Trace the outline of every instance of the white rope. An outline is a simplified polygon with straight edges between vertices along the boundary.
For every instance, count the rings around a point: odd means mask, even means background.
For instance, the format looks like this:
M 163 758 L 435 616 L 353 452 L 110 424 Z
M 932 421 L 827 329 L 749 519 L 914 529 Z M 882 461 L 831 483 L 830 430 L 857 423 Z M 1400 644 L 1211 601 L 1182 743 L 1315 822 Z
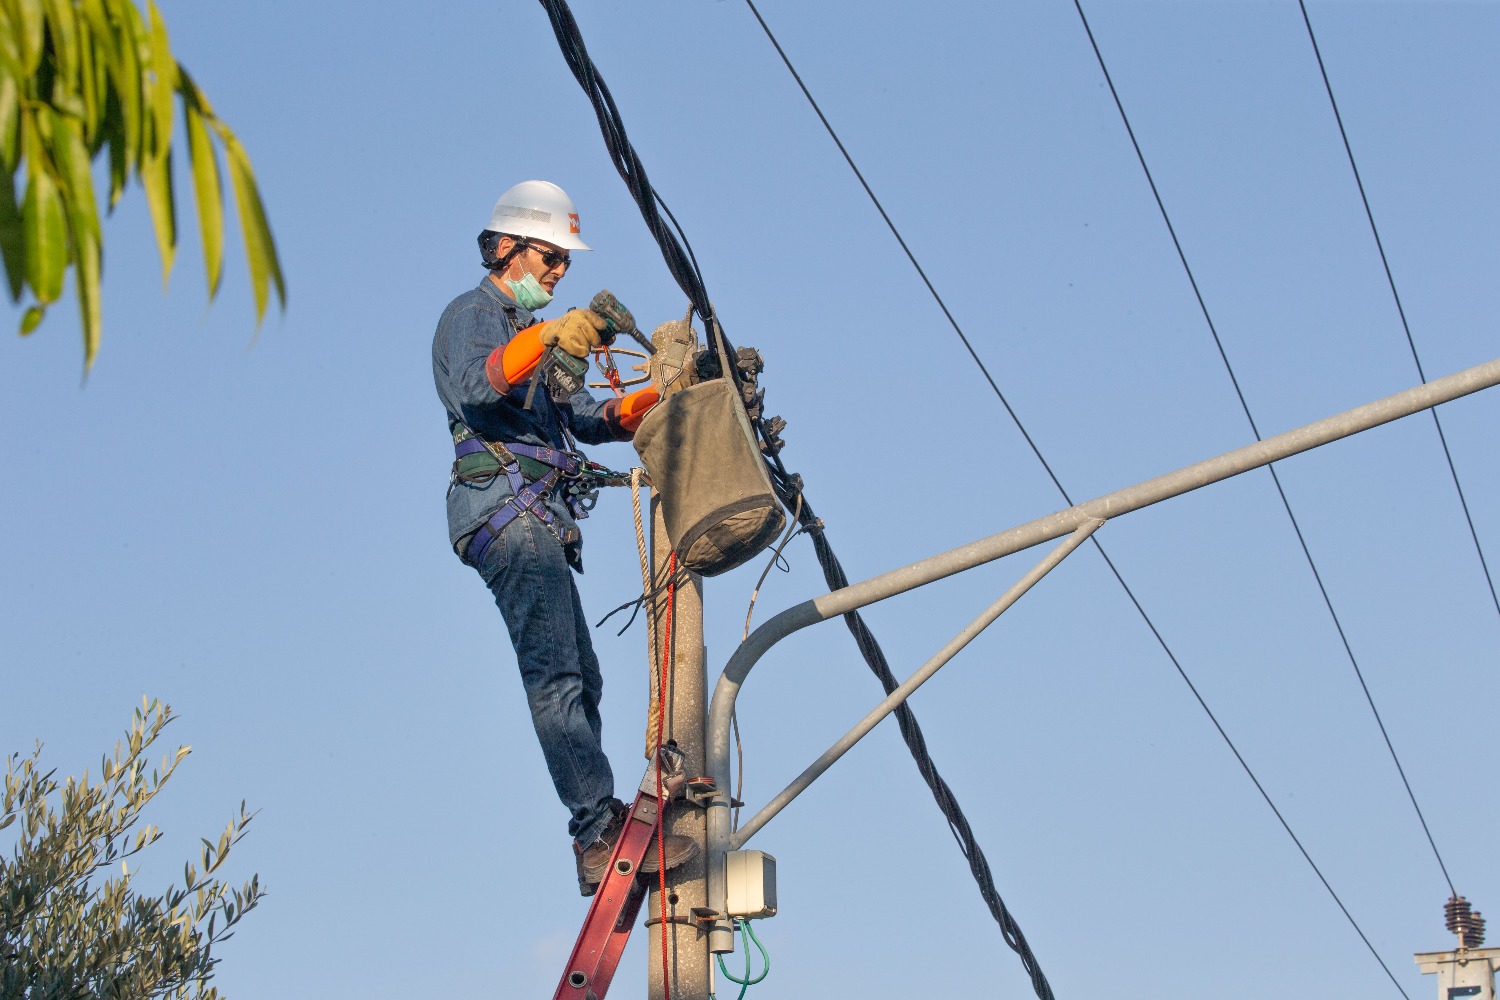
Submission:
M 648 642 L 648 679 L 649 697 L 644 756 L 649 760 L 656 751 L 657 718 L 662 710 L 659 697 L 661 652 L 658 647 L 657 624 L 657 605 L 652 595 L 652 583 L 650 559 L 645 540 L 640 489 L 644 470 L 634 466 L 631 470 L 631 488 L 635 529 L 643 586 L 643 600 L 649 601 L 646 618 Z

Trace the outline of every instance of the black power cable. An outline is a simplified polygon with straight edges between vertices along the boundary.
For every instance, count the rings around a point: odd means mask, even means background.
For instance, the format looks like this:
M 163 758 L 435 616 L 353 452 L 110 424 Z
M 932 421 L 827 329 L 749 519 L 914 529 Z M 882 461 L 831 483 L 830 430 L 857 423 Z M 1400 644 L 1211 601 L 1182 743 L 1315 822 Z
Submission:
M 1274 465 L 1268 467 L 1279 496 L 1341 642 L 1386 745 L 1446 883 L 1452 895 L 1457 895 L 1456 890 L 1420 807 L 1379 712 L 1354 652 L 1319 571 Z M 1124 108 L 1123 103 L 1114 85 L 1079 1 L 1075 0 L 1075 5 L 1133 147 L 1193 291 L 1207 326 L 1228 374 L 1244 414 L 1257 441 L 1263 439 L 1252 414 L 1221 339 L 1203 298 L 1182 246 Z M 1417 371 L 1422 374 L 1419 362 Z
M 1104 61 L 1102 54 L 1082 7 L 1081 0 L 1074 0 L 1074 4 L 1099 66 L 1115 103 L 1123 124 L 1178 255 L 1201 312 L 1224 365 L 1249 426 L 1258 441 L 1262 438 L 1223 344 L 1171 220 L 1161 195 L 1130 122 L 1121 98 Z M 1387 747 L 1405 789 L 1444 878 L 1454 895 L 1453 884 L 1412 788 L 1366 682 L 1359 664 L 1309 547 L 1274 465 L 1267 467 L 1281 501 L 1337 633 Z M 1375 949 L 1311 859 L 1304 849 L 1303 854 L 1361 938 L 1399 991 L 1405 996 L 1405 992 L 1384 961 Z M 1320 53 L 1318 59 L 1321 70 L 1322 64 Z M 1380 254 L 1385 261 L 1383 246 Z M 1418 372 L 1422 375 L 1421 368 L 1418 360 Z M 1480 557 L 1483 566 L 1483 554 L 1481 550 Z M 1323 78 L 1327 85 L 1326 70 Z M 1328 96 L 1332 99 L 1331 85 Z M 1453 475 L 1457 486 L 1456 470 Z M 1360 188 L 1362 197 L 1364 192 L 1361 183 Z M 1374 224 L 1372 215 L 1370 220 L 1373 229 Z M 1391 276 L 1387 265 L 1387 278 Z M 1314 38 L 1313 44 L 1316 53 L 1316 42 Z M 1401 317 L 1405 324 L 1404 310 Z M 1366 199 L 1365 204 L 1368 212 L 1369 207 Z M 1308 29 L 1311 34 L 1311 26 L 1309 21 Z M 1399 311 L 1400 305 L 1398 296 L 1397 305 Z M 1461 488 L 1459 499 L 1463 499 Z M 1394 282 L 1391 291 L 1395 293 Z M 1413 343 L 1413 353 L 1415 358 L 1415 347 Z M 1472 518 L 1469 523 L 1472 532 Z M 1476 547 L 1479 541 L 1475 535 Z M 1438 431 L 1441 437 L 1441 424 Z M 1340 128 L 1342 132 L 1342 123 L 1340 119 Z M 1452 470 L 1451 455 L 1449 461 Z M 1306 19 L 1305 5 L 1303 12 Z M 1436 421 L 1436 410 L 1433 414 Z M 1464 508 L 1467 515 L 1466 502 Z M 1351 150 L 1350 158 L 1353 163 Z
M 611 158 L 630 192 L 661 251 L 668 269 L 705 323 L 711 327 L 713 319 L 708 297 L 694 256 L 680 227 L 647 178 L 645 168 L 626 136 L 620 114 L 609 90 L 589 57 L 577 24 L 567 4 L 561 0 L 541 0 L 559 42 L 564 58 L 593 106 Z M 672 224 L 671 229 L 662 218 L 663 211 Z
M 1302 15 L 1339 131 L 1393 298 L 1419 378 L 1426 385 L 1427 380 L 1393 274 L 1352 149 L 1305 3 L 1299 0 Z M 1490 571 L 1442 425 L 1437 409 L 1433 408 L 1430 412 L 1484 576 L 1496 611 L 1500 615 L 1500 597 Z
M 617 106 L 589 56 L 566 0 L 538 0 L 547 13 L 565 60 L 592 103 L 609 153 L 658 244 L 670 272 L 705 323 L 707 338 L 723 338 L 727 356 L 735 352 L 715 320 L 701 274 L 680 228 L 647 178 L 644 167 L 627 138 Z M 933 763 L 920 727 L 911 708 L 903 702 L 895 711 L 903 739 L 958 843 L 989 911 L 997 922 L 1005 941 L 1018 954 L 1040 1000 L 1053 1000 L 1054 994 L 1023 934 L 998 893 L 988 863 L 952 791 Z M 800 497 L 800 522 L 810 536 L 830 591 L 848 587 L 849 581 L 824 532 L 823 525 L 803 493 L 801 477 L 787 471 L 765 420 L 756 427 L 766 445 L 767 464 L 778 495 L 787 508 L 795 510 Z M 878 643 L 857 611 L 843 616 L 860 651 L 888 695 L 899 685 Z M 668 215 L 676 234 L 663 222 L 657 206 Z M 737 378 L 732 370 L 722 374 L 727 378 Z

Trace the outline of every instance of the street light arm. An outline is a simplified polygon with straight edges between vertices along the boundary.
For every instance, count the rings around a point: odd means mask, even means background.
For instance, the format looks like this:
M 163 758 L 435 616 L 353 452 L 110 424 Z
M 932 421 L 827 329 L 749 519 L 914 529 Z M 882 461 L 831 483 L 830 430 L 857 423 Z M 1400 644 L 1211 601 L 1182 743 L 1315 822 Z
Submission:
M 1500 358 L 1450 375 L 1100 497 L 796 605 L 768 619 L 734 651 L 715 687 L 708 715 L 706 767 L 721 789 L 729 789 L 730 723 L 738 693 L 752 668 L 770 647 L 793 632 L 1073 532 L 1088 522 L 1107 520 L 1413 414 L 1500 383 Z M 732 926 L 724 915 L 725 897 L 724 855 L 730 845 L 729 803 L 723 796 L 708 808 L 708 905 L 722 916 L 712 924 L 710 951 L 732 951 Z

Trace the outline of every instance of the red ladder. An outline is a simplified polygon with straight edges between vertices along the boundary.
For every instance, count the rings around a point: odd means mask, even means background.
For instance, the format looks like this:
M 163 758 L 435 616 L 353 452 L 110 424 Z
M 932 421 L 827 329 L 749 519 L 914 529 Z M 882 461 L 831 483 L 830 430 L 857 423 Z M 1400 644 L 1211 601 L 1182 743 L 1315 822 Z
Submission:
M 673 745 L 662 746 L 646 770 L 619 837 L 554 996 L 554 1000 L 603 1000 L 610 984 L 646 894 L 646 880 L 636 879 L 646 852 L 660 825 L 661 811 L 657 785 L 659 758 L 662 795 L 668 800 L 683 787 L 683 755 Z

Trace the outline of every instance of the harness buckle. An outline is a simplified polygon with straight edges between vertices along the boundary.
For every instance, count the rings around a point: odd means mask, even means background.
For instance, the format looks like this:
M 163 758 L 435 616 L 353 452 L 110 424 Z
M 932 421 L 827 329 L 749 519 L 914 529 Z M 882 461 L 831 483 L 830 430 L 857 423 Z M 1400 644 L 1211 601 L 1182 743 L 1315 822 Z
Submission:
M 596 505 L 599 498 L 599 488 L 585 489 L 571 484 L 566 491 L 565 501 L 570 511 L 576 519 L 586 518 Z

